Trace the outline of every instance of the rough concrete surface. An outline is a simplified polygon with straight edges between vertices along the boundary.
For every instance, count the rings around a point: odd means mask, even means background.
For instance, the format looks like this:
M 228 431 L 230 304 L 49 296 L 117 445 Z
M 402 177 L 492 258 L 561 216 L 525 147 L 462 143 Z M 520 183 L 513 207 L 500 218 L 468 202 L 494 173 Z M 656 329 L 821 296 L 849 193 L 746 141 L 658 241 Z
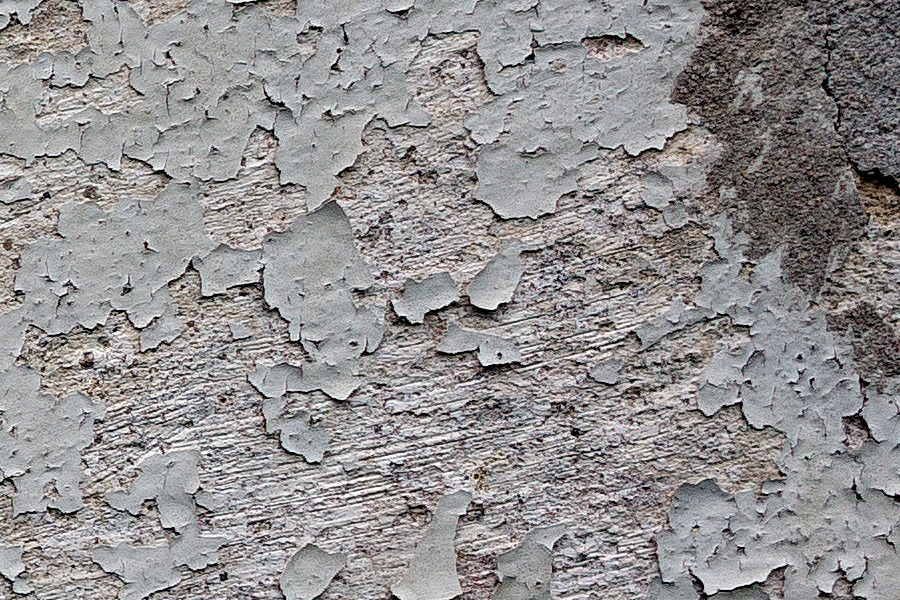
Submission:
M 900 596 L 900 403 L 900 60 L 894 2 L 872 0 L 0 0 L 0 597 L 51 600 L 323 599 L 474 600 L 810 600 L 820 598 L 895 600 Z

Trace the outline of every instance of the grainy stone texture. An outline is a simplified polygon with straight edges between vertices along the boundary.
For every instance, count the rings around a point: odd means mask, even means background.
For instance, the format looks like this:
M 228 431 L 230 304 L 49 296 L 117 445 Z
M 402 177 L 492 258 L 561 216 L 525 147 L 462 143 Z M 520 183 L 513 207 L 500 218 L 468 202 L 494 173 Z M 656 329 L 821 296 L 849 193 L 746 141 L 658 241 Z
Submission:
M 898 598 L 894 549 L 900 529 L 900 333 L 900 211 L 896 27 L 890 2 L 875 0 L 360 0 L 332 3 L 297 0 L 0 0 L 0 552 L 0 596 L 67 600 L 355 598 L 448 599 L 716 599 Z

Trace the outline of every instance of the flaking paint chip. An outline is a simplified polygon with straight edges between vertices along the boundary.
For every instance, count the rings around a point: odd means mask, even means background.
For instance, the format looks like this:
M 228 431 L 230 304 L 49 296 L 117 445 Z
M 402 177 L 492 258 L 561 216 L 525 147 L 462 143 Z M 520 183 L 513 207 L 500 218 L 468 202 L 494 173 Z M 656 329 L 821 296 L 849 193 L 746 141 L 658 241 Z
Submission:
M 498 252 L 482 269 L 467 287 L 467 294 L 471 303 L 475 306 L 484 310 L 496 310 L 500 305 L 511 301 L 524 271 L 524 265 L 521 259 L 522 245 L 518 240 L 511 240 L 503 243 Z
M 522 356 L 515 342 L 502 337 L 477 331 L 464 329 L 454 324 L 450 326 L 436 349 L 439 353 L 454 354 L 477 351 L 477 357 L 482 366 L 489 366 L 502 365 L 521 362 Z
M 454 542 L 459 519 L 466 511 L 472 499 L 472 495 L 464 491 L 458 491 L 440 498 L 431 521 L 418 544 L 407 571 L 403 578 L 391 588 L 391 592 L 400 600 L 451 600 L 461 595 L 462 590 L 456 568 L 456 551 Z
M 392 305 L 397 315 L 404 318 L 412 324 L 422 324 L 426 314 L 447 306 L 459 299 L 458 285 L 447 272 L 441 272 L 429 276 L 420 281 L 406 279 L 400 298 L 392 300 Z
M 340 553 L 329 553 L 312 544 L 306 544 L 289 560 L 279 581 L 279 586 L 286 600 L 313 600 L 322 594 L 336 575 L 347 564 L 347 557 Z
M 550 584 L 553 568 L 553 547 L 566 531 L 564 524 L 535 528 L 528 533 L 520 545 L 514 549 L 500 555 L 497 559 L 497 571 L 499 582 L 493 594 L 493 600 L 551 600 Z
M 624 365 L 624 361 L 620 359 L 610 359 L 601 362 L 591 368 L 589 374 L 591 378 L 600 383 L 607 385 L 614 385 L 618 383 L 619 379 L 619 374 Z

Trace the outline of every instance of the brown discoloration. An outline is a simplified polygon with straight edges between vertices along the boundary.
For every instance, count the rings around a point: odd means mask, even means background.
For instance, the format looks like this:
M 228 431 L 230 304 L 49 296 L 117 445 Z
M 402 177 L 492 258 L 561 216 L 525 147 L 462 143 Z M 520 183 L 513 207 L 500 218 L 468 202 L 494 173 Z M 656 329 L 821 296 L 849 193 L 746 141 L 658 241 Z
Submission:
M 900 374 L 900 340 L 893 329 L 870 303 L 863 301 L 851 309 L 834 315 L 829 315 L 828 322 L 830 329 L 847 335 L 852 345 L 856 364 L 861 374 L 865 377 L 875 378 L 883 376 L 894 376 Z
M 86 45 L 85 35 L 89 24 L 82 20 L 81 10 L 78 4 L 69 0 L 47 0 L 36 8 L 28 25 L 24 25 L 16 20 L 0 33 L 0 62 L 12 64 L 27 62 L 46 52 L 77 51 Z
M 780 247 L 784 248 L 783 266 L 790 279 L 812 294 L 823 284 L 831 250 L 859 236 L 864 224 L 863 211 L 840 139 L 835 130 L 836 106 L 822 87 L 828 58 L 822 17 L 808 3 L 761 0 L 742 1 L 705 3 L 711 16 L 709 34 L 678 81 L 672 98 L 691 107 L 724 146 L 723 153 L 709 175 L 710 195 L 718 200 L 719 209 L 729 213 L 738 228 L 751 235 L 751 255 L 759 257 Z
M 888 178 L 872 173 L 860 173 L 857 184 L 866 212 L 882 225 L 887 225 L 900 219 L 900 188 L 897 188 L 893 181 Z
M 608 35 L 609 36 L 590 37 L 583 40 L 582 44 L 588 51 L 588 56 L 595 57 L 605 60 L 611 60 L 616 58 L 620 58 L 630 53 L 637 52 L 645 48 L 643 43 L 631 34 L 627 34 L 623 37 Z

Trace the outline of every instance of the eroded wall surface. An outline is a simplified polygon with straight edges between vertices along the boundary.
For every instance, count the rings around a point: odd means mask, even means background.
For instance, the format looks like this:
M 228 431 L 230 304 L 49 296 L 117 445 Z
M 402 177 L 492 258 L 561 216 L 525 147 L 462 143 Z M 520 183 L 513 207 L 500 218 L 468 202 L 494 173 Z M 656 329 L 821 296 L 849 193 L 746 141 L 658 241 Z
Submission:
M 563 599 L 730 600 L 900 597 L 900 449 L 900 292 L 900 59 L 893 5 L 885 0 L 190 0 L 0 0 L 0 581 L 0 597 L 54 599 Z

